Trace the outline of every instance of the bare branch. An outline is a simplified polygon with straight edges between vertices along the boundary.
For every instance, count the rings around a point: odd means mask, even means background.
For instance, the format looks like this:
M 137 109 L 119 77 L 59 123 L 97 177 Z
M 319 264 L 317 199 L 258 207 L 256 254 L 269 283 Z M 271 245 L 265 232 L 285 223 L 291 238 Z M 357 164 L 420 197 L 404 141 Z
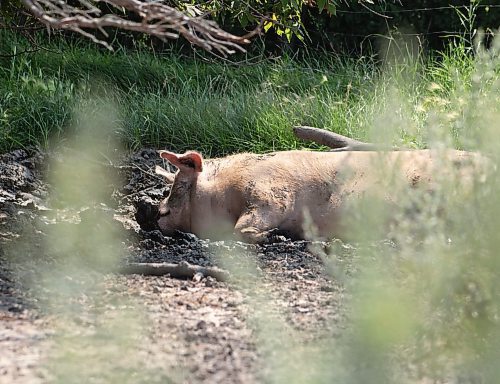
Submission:
M 200 274 L 204 276 L 210 276 L 220 281 L 227 281 L 229 278 L 229 272 L 225 270 L 215 267 L 204 267 L 190 264 L 186 262 L 182 262 L 178 264 L 162 263 L 130 263 L 120 269 L 120 273 L 125 274 L 136 274 L 160 276 L 167 274 L 174 278 L 193 278 L 196 274 Z
M 222 30 L 215 22 L 197 17 L 190 17 L 176 9 L 164 4 L 163 0 L 95 0 L 95 2 L 103 2 L 121 11 L 125 10 L 139 16 L 142 21 L 133 21 L 115 14 L 102 15 L 100 10 L 87 0 L 78 0 L 78 6 L 69 5 L 67 1 L 57 0 L 21 0 L 23 4 L 32 15 L 51 28 L 72 30 L 92 39 L 97 42 L 111 48 L 106 42 L 87 31 L 89 29 L 96 29 L 103 32 L 105 27 L 109 27 L 131 31 L 140 32 L 163 39 L 175 39 L 182 36 L 190 42 L 208 51 L 216 50 L 225 57 L 236 50 L 245 51 L 242 45 L 250 43 L 249 38 L 260 33 L 261 25 L 245 36 L 236 36 Z
M 333 149 L 335 151 L 369 151 L 392 150 L 396 150 L 398 149 L 386 147 L 381 145 L 372 143 L 366 143 L 329 131 L 323 129 L 306 126 L 295 126 L 293 129 L 295 136 L 304 140 L 309 140 Z

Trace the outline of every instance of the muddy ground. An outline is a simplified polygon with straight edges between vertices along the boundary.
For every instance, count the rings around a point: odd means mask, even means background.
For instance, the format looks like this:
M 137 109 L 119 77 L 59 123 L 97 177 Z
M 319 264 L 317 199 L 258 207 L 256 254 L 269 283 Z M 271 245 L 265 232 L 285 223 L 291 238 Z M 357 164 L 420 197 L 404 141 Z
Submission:
M 316 374 L 314 366 L 305 366 L 305 358 L 293 350 L 317 350 L 322 342 L 336 338 L 346 326 L 345 302 L 343 280 L 332 277 L 328 270 L 332 260 L 344 278 L 351 273 L 353 248 L 340 242 L 314 243 L 281 239 L 277 243 L 259 246 L 233 242 L 212 242 L 181 233 L 174 238 L 166 238 L 155 228 L 153 219 L 155 204 L 168 193 L 168 187 L 154 173 L 154 165 L 161 163 L 153 150 L 143 150 L 123 158 L 119 163 L 101 161 L 105 171 L 120 175 L 121 181 L 109 186 L 109 199 L 84 206 L 67 206 L 49 181 L 51 161 L 62 161 L 56 154 L 48 155 L 36 150 L 18 150 L 0 156 L 0 383 L 89 382 L 152 382 L 249 383 L 303 376 L 313 378 Z M 222 268 L 230 274 L 227 282 L 199 274 L 184 279 L 168 276 L 150 276 L 120 273 L 119 268 L 133 262 L 189 263 L 197 266 Z M 115 242 L 100 243 L 100 233 L 116 234 Z M 101 260 L 109 253 L 120 256 L 111 260 Z
M 426 383 L 483 383 L 480 373 L 471 374 L 467 367 L 441 357 L 439 351 L 446 348 L 438 338 L 421 335 L 414 347 L 399 347 L 385 354 L 356 333 L 354 307 L 357 278 L 372 262 L 383 267 L 400 257 L 398 246 L 391 241 L 378 239 L 361 247 L 336 240 L 325 242 L 291 241 L 282 237 L 267 245 L 252 245 L 234 241 L 211 241 L 183 233 L 165 238 L 155 226 L 156 205 L 168 192 L 168 186 L 153 172 L 157 164 L 165 166 L 153 150 L 145 149 L 116 159 L 88 157 L 73 151 L 47 154 L 34 149 L 13 151 L 0 156 L 0 383 L 284 383 L 359 383 L 363 382 Z M 174 276 L 180 269 L 161 275 L 133 273 L 158 264 L 202 268 L 209 273 L 195 272 L 188 276 Z M 63 184 L 54 176 L 67 169 Z M 374 246 L 377 261 L 366 256 Z M 92 170 L 86 173 L 78 168 L 79 163 Z M 376 324 L 369 334 L 377 339 Z

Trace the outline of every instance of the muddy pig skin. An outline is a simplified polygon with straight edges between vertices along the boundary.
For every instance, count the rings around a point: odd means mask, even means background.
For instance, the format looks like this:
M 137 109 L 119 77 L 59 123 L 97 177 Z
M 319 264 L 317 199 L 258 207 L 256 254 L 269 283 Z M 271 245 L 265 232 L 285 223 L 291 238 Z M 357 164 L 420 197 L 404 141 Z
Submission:
M 200 237 L 214 240 L 232 237 L 252 243 L 265 242 L 272 234 L 281 233 L 296 239 L 315 237 L 343 237 L 346 230 L 346 220 L 362 199 L 374 197 L 388 206 L 400 204 L 398 200 L 411 189 L 432 190 L 435 183 L 451 173 L 462 184 L 471 184 L 476 170 L 484 160 L 479 154 L 455 150 L 418 150 L 412 151 L 377 152 L 373 151 L 340 152 L 285 151 L 261 155 L 245 153 L 205 161 L 199 153 L 192 151 L 180 154 L 159 150 L 161 156 L 179 169 L 173 174 L 158 166 L 156 171 L 165 177 L 168 184 L 172 183 L 170 195 L 160 203 L 158 224 L 164 235 L 172 235 L 176 230 L 193 233 Z

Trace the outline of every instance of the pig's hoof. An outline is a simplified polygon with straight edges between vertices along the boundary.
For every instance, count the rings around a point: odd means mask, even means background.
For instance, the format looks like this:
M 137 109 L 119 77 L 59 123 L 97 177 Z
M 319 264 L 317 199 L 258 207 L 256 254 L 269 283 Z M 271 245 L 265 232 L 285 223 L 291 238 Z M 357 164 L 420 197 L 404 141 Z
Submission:
M 287 239 L 286 237 L 281 235 L 281 233 L 277 227 L 273 229 L 265 231 L 260 230 L 254 227 L 245 227 L 240 232 L 241 236 L 245 242 L 252 243 L 267 244 L 271 244 L 273 243 L 286 241 Z
M 177 239 L 181 239 L 190 242 L 194 242 L 199 241 L 199 238 L 195 235 L 191 233 L 184 232 L 177 230 L 174 231 L 173 237 Z
M 267 241 L 267 233 L 259 230 L 257 228 L 253 227 L 245 227 L 247 228 L 243 228 L 239 231 L 242 238 L 245 242 L 252 243 L 262 243 Z
M 268 237 L 268 243 L 272 244 L 276 243 L 280 243 L 289 242 L 290 240 L 291 239 L 286 237 L 286 236 L 279 234 L 273 234 L 273 235 Z

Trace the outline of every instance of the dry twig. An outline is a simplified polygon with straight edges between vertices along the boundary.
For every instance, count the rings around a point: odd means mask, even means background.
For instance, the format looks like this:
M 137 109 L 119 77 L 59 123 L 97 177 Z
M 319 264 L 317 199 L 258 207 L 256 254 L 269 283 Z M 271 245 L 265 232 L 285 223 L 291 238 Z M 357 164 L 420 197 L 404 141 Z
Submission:
M 130 263 L 120 269 L 120 273 L 125 274 L 137 274 L 158 276 L 167 275 L 167 274 L 174 278 L 193 278 L 196 274 L 200 274 L 204 276 L 210 276 L 220 281 L 227 281 L 229 277 L 229 272 L 225 270 L 215 267 L 204 267 L 190 264 L 186 262 L 182 262 L 178 264 L 166 263 Z
M 161 0 L 97 0 L 93 1 L 79 0 L 72 5 L 62 0 L 21 0 L 27 10 L 39 20 L 51 28 L 73 30 L 111 49 L 110 45 L 86 30 L 97 29 L 106 37 L 105 27 L 111 27 L 125 30 L 145 33 L 163 39 L 175 39 L 182 36 L 192 43 L 208 51 L 217 51 L 225 57 L 236 50 L 245 51 L 241 45 L 249 43 L 249 39 L 260 32 L 260 26 L 245 36 L 236 36 L 222 30 L 215 22 L 198 17 L 190 17 L 178 10 L 167 5 Z M 119 12 L 123 13 L 127 11 L 140 17 L 141 21 L 134 21 L 114 13 L 102 15 L 101 10 L 94 6 L 94 2 L 103 2 L 109 4 Z
M 293 129 L 295 136 L 303 140 L 307 140 L 332 148 L 332 151 L 371 151 L 394 150 L 399 150 L 396 148 L 391 148 L 378 144 L 361 142 L 333 132 L 318 128 L 306 126 L 295 126 Z

